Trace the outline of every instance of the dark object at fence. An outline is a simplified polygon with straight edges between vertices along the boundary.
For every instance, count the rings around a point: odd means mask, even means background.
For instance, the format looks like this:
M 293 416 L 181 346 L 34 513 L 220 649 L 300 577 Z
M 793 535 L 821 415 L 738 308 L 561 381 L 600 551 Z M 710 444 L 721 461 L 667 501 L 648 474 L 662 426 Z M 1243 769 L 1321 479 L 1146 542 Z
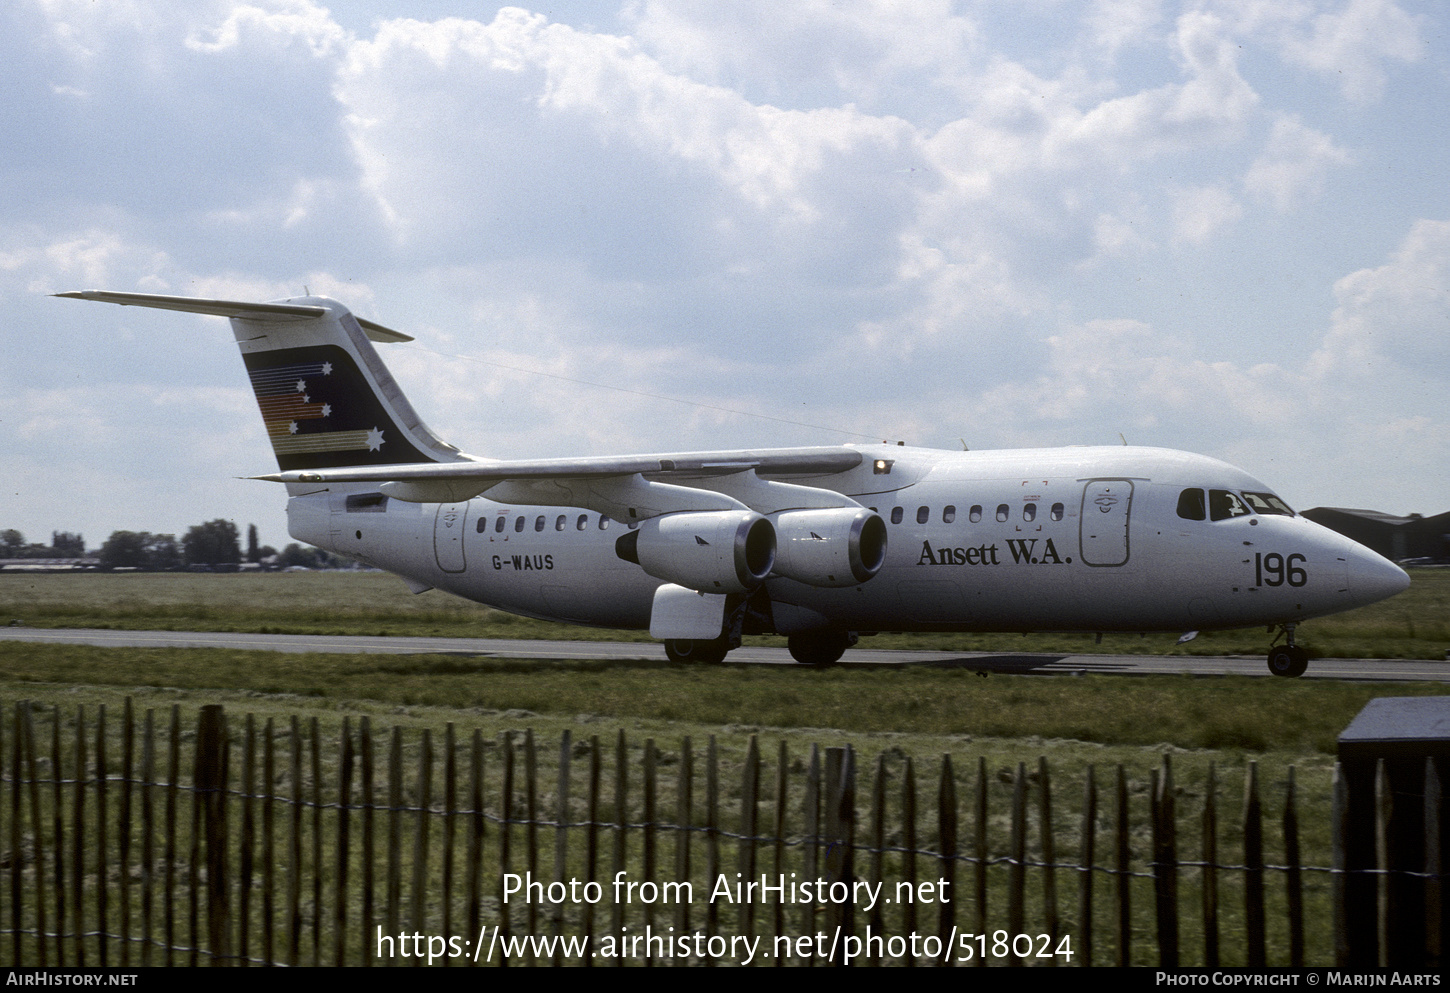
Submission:
M 1337 956 L 1341 965 L 1352 968 L 1375 967 L 1382 959 L 1389 968 L 1439 970 L 1446 937 L 1445 891 L 1440 876 L 1446 837 L 1442 786 L 1445 771 L 1450 768 L 1450 697 L 1372 699 L 1338 738 L 1338 754 L 1347 799 L 1337 824 L 1336 868 L 1346 870 L 1339 878 L 1343 894 L 1336 922 Z M 1383 905 L 1384 949 L 1381 957 L 1380 909 Z M 1374 871 L 1383 865 L 1384 876 Z

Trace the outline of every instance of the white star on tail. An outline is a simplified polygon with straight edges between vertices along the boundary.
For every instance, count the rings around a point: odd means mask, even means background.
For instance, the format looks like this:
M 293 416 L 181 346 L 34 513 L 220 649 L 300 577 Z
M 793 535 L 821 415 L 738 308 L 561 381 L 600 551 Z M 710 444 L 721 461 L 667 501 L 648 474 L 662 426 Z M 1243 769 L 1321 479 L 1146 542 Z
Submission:
M 375 427 L 367 433 L 367 445 L 369 451 L 380 451 L 380 447 L 383 443 L 383 431 Z

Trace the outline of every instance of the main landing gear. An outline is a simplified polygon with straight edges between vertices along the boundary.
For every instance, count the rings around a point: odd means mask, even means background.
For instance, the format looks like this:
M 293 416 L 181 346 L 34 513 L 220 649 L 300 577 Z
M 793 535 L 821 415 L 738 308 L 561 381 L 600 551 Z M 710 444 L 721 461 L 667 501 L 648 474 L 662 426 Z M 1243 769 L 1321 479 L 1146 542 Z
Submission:
M 1271 644 L 1267 659 L 1268 668 L 1273 675 L 1288 678 L 1300 677 L 1306 670 L 1309 659 L 1307 650 L 1294 644 L 1295 623 L 1289 622 L 1279 628 L 1286 639 L 1286 644 L 1277 646 Z M 1274 640 L 1279 640 L 1277 635 Z
M 670 662 L 721 663 L 731 649 L 729 635 L 723 635 L 713 640 L 688 640 L 680 639 L 666 640 L 663 647 Z
M 847 649 L 853 646 L 859 640 L 854 632 L 826 630 L 793 635 L 788 638 L 788 647 L 791 655 L 797 662 L 807 665 L 829 665 L 839 660 Z

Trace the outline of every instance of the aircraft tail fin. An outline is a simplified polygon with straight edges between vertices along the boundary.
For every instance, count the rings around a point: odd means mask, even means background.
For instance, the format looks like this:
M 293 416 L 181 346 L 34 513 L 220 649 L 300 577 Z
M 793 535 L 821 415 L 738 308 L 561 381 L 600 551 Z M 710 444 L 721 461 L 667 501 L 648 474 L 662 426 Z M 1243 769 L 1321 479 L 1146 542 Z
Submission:
M 374 349 L 372 341 L 411 341 L 408 336 L 354 316 L 343 305 L 324 297 L 305 297 L 267 303 L 257 303 L 90 290 L 55 294 L 62 297 L 229 317 L 280 469 L 288 470 L 456 461 L 466 458 L 424 425 Z

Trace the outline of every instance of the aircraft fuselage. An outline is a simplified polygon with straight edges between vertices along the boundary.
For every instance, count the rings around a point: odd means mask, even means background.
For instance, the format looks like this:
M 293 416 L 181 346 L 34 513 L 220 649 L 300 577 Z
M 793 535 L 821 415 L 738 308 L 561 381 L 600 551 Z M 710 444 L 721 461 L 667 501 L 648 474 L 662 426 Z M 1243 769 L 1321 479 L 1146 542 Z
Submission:
M 1182 631 L 1292 623 L 1373 602 L 1404 587 L 1404 573 L 1377 554 L 1298 515 L 1255 512 L 1239 501 L 1240 512 L 1214 520 L 1206 508 L 1216 492 L 1267 494 L 1264 484 L 1223 462 L 1183 452 L 1125 447 L 959 452 L 864 445 L 862 466 L 847 472 L 788 478 L 788 482 L 836 491 L 879 513 L 889 529 L 885 561 L 874 578 L 842 589 L 813 586 L 777 576 L 765 580 L 776 632 L 787 634 L 830 626 L 858 631 Z M 648 628 L 658 580 L 617 555 L 616 542 L 629 525 L 577 507 L 502 504 L 481 497 L 453 504 L 406 503 L 355 484 L 291 497 L 288 524 L 293 537 L 398 572 L 417 586 L 434 587 L 514 613 L 599 626 Z M 1198 521 L 1179 513 L 1184 490 L 1201 490 L 1206 511 Z

